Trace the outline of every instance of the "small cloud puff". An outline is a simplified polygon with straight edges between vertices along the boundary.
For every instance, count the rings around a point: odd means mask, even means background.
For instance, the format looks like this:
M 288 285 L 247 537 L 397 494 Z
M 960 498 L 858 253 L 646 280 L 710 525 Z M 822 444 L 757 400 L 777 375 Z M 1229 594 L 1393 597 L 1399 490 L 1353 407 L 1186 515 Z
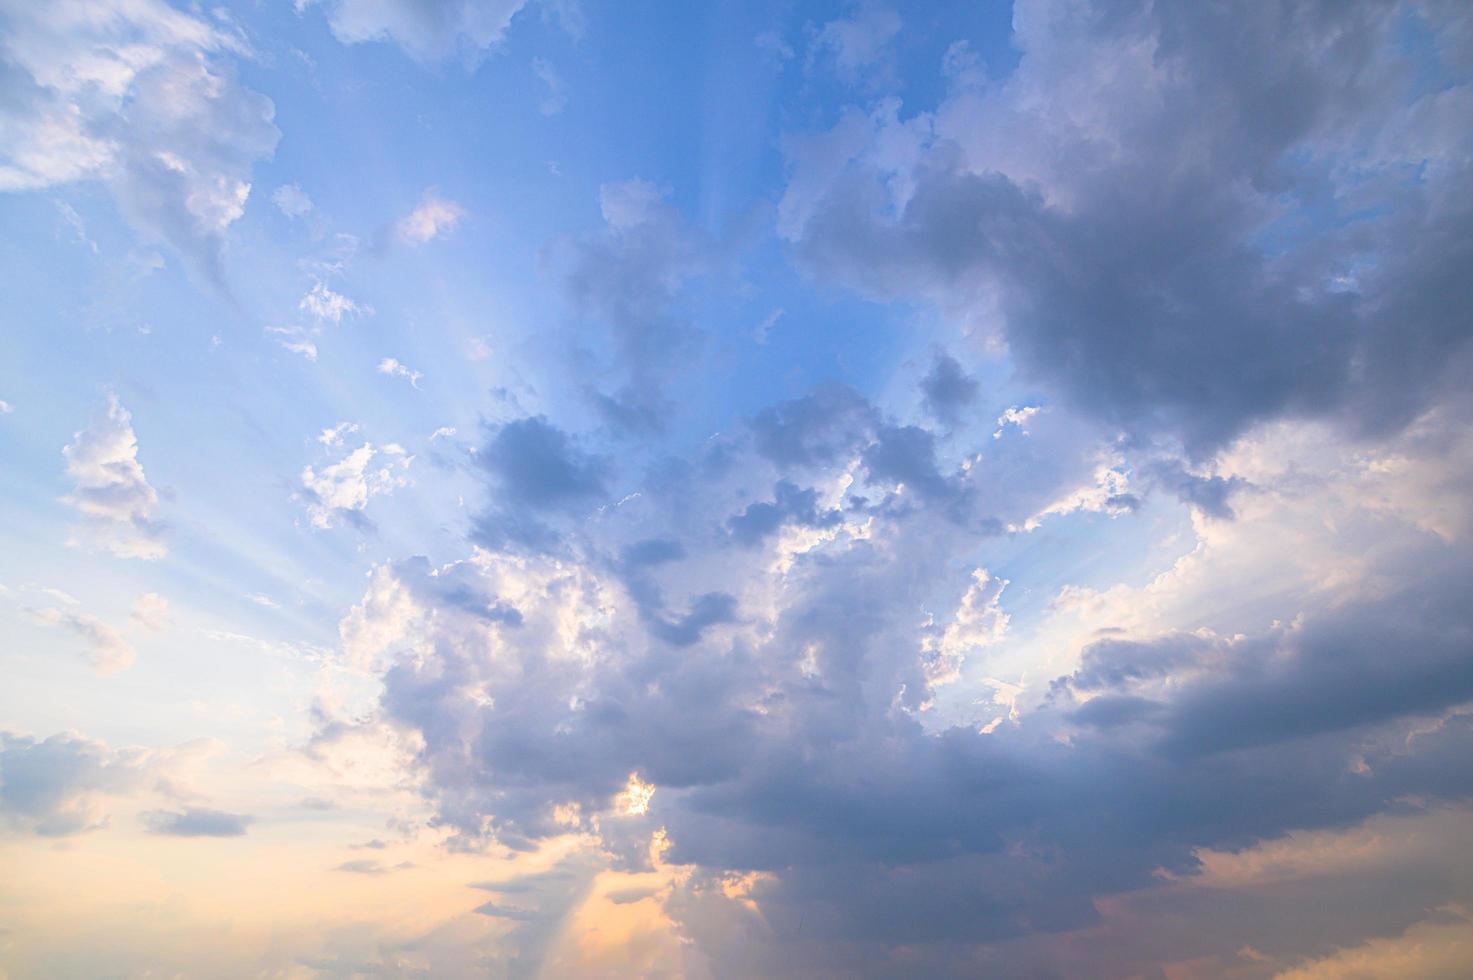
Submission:
M 423 377 L 423 373 L 411 369 L 406 365 L 394 358 L 384 357 L 377 366 L 377 372 L 387 376 L 405 379 L 414 387 L 418 388 L 418 383 Z
M 290 218 L 300 217 L 314 210 L 314 204 L 310 197 L 296 184 L 278 186 L 272 196 L 273 202 L 281 213 Z
M 416 208 L 397 224 L 397 235 L 401 241 L 411 246 L 420 246 L 434 239 L 447 236 L 453 232 L 465 215 L 465 210 L 461 205 L 440 196 L 432 187 L 427 190 Z
M 162 631 L 170 625 L 170 606 L 168 600 L 157 593 L 145 593 L 136 601 L 131 617 L 134 624 L 150 631 Z

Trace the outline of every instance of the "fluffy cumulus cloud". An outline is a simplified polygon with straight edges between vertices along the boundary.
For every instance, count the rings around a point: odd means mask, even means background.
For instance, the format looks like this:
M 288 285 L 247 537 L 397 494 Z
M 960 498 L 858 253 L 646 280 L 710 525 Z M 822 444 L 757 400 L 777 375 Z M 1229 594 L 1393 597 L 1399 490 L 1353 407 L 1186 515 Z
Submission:
M 245 38 L 224 19 L 204 20 L 159 1 L 76 0 L 39 4 L 17 1 L 0 5 L 0 71 L 7 96 L 0 107 L 0 190 L 33 190 L 81 180 L 105 180 L 126 216 L 142 230 L 173 245 L 209 277 L 218 279 L 225 232 L 242 214 L 251 189 L 252 164 L 272 154 L 278 138 L 272 101 L 236 82 L 232 61 L 251 54 Z
M 129 413 L 111 393 L 105 409 L 63 449 L 67 476 L 76 484 L 65 500 L 79 512 L 83 522 L 75 527 L 70 544 L 105 550 L 120 557 L 159 559 L 167 553 L 162 527 L 157 518 L 159 495 L 147 480 L 138 456 L 138 444 Z

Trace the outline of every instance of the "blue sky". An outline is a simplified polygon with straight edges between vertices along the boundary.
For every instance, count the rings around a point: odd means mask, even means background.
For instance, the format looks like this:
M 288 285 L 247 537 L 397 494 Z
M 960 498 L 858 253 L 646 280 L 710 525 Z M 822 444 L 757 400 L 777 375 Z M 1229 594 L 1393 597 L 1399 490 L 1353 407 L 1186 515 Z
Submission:
M 974 976 L 1464 976 L 1473 896 L 1468 836 L 1470 483 L 1473 23 L 1458 3 L 1284 1 L 1231 8 L 1139 2 L 598 4 L 576 0 L 277 0 L 209 7 L 159 0 L 0 1 L 0 504 L 0 862 L 0 976 Z

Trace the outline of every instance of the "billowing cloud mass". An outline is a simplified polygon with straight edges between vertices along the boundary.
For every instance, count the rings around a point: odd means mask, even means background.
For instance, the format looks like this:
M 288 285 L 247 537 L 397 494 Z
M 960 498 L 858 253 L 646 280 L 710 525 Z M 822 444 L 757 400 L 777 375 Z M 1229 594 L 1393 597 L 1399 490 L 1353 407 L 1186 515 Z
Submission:
M 67 476 L 76 484 L 65 500 L 79 512 L 83 521 L 74 528 L 69 544 L 105 550 L 119 557 L 157 559 L 167 554 L 162 525 L 156 517 L 160 496 L 148 482 L 138 456 L 138 444 L 129 413 L 114 394 L 109 394 L 106 408 L 63 449 Z
M 1230 32 L 1206 11 L 1145 7 L 1086 17 L 1020 4 L 1021 66 L 1004 84 L 954 90 L 934 112 L 903 120 L 891 104 L 845 116 L 837 131 L 797 142 L 781 226 L 809 270 L 875 296 L 920 299 L 996 333 L 1024 372 L 1097 427 L 1073 438 L 1034 405 L 981 413 L 960 443 L 886 412 L 853 390 L 828 386 L 762 411 L 694 457 L 646 474 L 591 455 L 539 417 L 502 424 L 478 457 L 491 477 L 476 557 L 431 569 L 420 561 L 380 566 L 352 629 L 383 667 L 379 717 L 420 737 L 424 792 L 460 846 L 529 848 L 587 826 L 626 872 L 681 868 L 657 899 L 715 972 L 739 975 L 1073 973 L 1103 954 L 1124 974 L 1175 954 L 1262 976 L 1355 937 L 1363 918 L 1302 924 L 1295 940 L 1269 938 L 1246 913 L 1194 886 L 1206 858 L 1298 832 L 1334 832 L 1402 806 L 1424 809 L 1467 799 L 1473 622 L 1460 593 L 1473 572 L 1465 538 L 1424 534 L 1414 505 L 1381 503 L 1367 490 L 1392 459 L 1422 458 L 1404 428 L 1419 417 L 1450 435 L 1467 413 L 1449 365 L 1467 358 L 1457 267 L 1467 158 L 1411 137 L 1391 144 L 1384 132 L 1423 96 L 1400 89 L 1394 17 L 1362 7 L 1256 13 Z M 1009 582 L 966 558 L 1006 529 L 1035 534 L 1080 511 L 1128 522 L 1153 492 L 1191 507 L 1198 544 L 1152 583 L 1058 593 L 1031 641 L 1058 643 L 1020 671 L 1010 645 Z M 629 345 L 673 346 L 678 333 L 624 276 L 616 294 L 594 270 L 665 268 L 646 231 L 664 207 L 658 187 L 637 181 L 603 190 L 607 237 L 580 244 L 578 289 Z M 1121 904 L 1181 890 L 1227 917 L 1209 939 L 1114 933 Z M 919 386 L 927 413 L 958 426 L 985 394 L 953 356 L 937 353 Z M 1265 248 L 1294 225 L 1297 201 L 1347 199 L 1321 216 L 1313 249 Z M 1270 529 L 1300 525 L 1311 496 L 1336 530 L 1284 536 Z M 1206 589 L 1274 578 L 1215 613 Z M 1297 99 L 1267 108 L 1264 77 Z M 1079 463 L 1051 470 L 1033 462 L 1062 452 Z M 981 697 L 947 700 L 964 678 Z M 1410 166 L 1427 172 L 1410 188 L 1396 176 Z
M 1176 439 L 1197 455 L 1212 451 L 1256 421 L 1282 416 L 1340 418 L 1357 431 L 1400 428 L 1428 407 L 1467 367 L 1466 282 L 1454 272 L 1468 264 L 1468 132 L 1452 133 L 1439 120 L 1471 97 L 1453 62 L 1441 65 L 1448 84 L 1419 85 L 1398 33 L 1408 17 L 1455 45 L 1460 14 L 1450 4 L 1411 10 L 1393 3 L 1259 5 L 1247 12 L 1141 3 L 1109 11 L 1041 1 L 1017 5 L 1015 41 L 1024 54 L 1016 72 L 997 85 L 961 86 L 932 111 L 903 117 L 895 100 L 848 110 L 834 129 L 794 141 L 792 179 L 780 206 L 780 227 L 811 269 L 878 297 L 922 297 L 1001 335 L 1024 373 L 1048 384 L 1079 408 L 1144 435 Z M 1305 248 L 1284 246 L 1312 234 Z
M 31 7 L 1 0 L 0 188 L 17 224 L 13 397 L 0 570 L 0 866 L 7 868 L 0 973 L 180 975 L 514 977 L 1456 978 L 1473 973 L 1473 227 L 1473 6 L 1438 0 L 1275 0 L 1233 5 L 1135 0 L 1015 0 L 1007 5 L 842 3 L 682 11 L 459 0 L 317 0 L 277 14 L 94 0 Z M 230 227 L 230 296 L 139 257 L 139 230 L 221 257 Z M 66 442 L 97 391 L 127 391 L 141 430 L 116 396 Z M 253 170 L 275 192 L 245 211 Z

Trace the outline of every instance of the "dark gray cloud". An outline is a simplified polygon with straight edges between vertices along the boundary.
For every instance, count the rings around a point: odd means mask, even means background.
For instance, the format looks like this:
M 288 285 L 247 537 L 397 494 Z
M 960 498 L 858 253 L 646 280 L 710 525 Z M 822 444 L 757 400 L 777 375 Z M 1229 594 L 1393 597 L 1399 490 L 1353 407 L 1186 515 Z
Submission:
M 761 455 L 781 466 L 824 465 L 862 442 L 877 422 L 877 413 L 865 398 L 851 388 L 831 383 L 820 386 L 813 393 L 763 410 L 752 418 L 750 425 L 756 448 Z
M 992 100 L 944 107 L 932 136 L 903 175 L 910 190 L 894 219 L 885 218 L 896 174 L 858 159 L 816 192 L 810 181 L 790 189 L 791 234 L 806 264 L 878 298 L 927 297 L 952 308 L 995 302 L 1010 350 L 1023 374 L 1048 384 L 1081 410 L 1142 435 L 1177 438 L 1193 453 L 1206 454 L 1259 421 L 1287 415 L 1341 418 L 1356 431 L 1386 432 L 1406 424 L 1453 382 L 1468 360 L 1468 279 L 1458 273 L 1473 259 L 1466 132 L 1415 131 L 1417 83 L 1397 26 L 1421 15 L 1393 4 L 1263 4 L 1242 17 L 1197 6 L 1109 3 L 1057 21 L 1028 14 L 1025 55 L 1017 77 Z M 1086 83 L 1092 70 L 1117 74 L 1077 111 L 1085 124 L 1029 122 L 1009 99 L 1039 84 L 1064 113 L 1069 93 L 1054 86 Z M 1017 151 L 1000 155 L 986 140 L 987 114 L 1019 127 Z M 1155 51 L 1148 63 L 1120 53 L 1134 44 Z
M 970 474 L 943 475 L 933 433 L 889 420 L 862 399 L 833 390 L 771 409 L 719 471 L 669 466 L 647 509 L 567 529 L 566 546 L 591 558 L 578 575 L 555 563 L 515 589 L 548 598 L 518 605 L 522 624 L 489 644 L 460 630 L 503 599 L 485 578 L 441 572 L 448 586 L 418 594 L 439 611 L 426 641 L 436 653 L 401 658 L 384 674 L 383 718 L 424 736 L 421 762 L 438 821 L 470 847 L 490 836 L 516 849 L 567 831 L 555 807 L 604 814 L 601 835 L 619 867 L 644 868 L 650 826 L 668 829 L 671 861 L 692 866 L 692 878 L 659 901 L 711 949 L 764 976 L 815 973 L 970 975 L 987 963 L 1006 973 L 1002 950 L 1054 933 L 1101 928 L 1098 895 L 1137 895 L 1200 871 L 1200 849 L 1235 850 L 1296 831 L 1347 828 L 1375 815 L 1469 799 L 1473 630 L 1460 585 L 1473 576 L 1464 545 L 1419 533 L 1377 549 L 1377 575 L 1353 601 L 1306 596 L 1296 618 L 1239 635 L 1200 630 L 1149 637 L 1114 630 L 1081 651 L 1078 668 L 1055 680 L 1048 700 L 987 735 L 972 725 L 931 726 L 922 710 L 939 692 L 925 646 L 946 627 L 919 614 L 954 593 L 955 567 L 989 531 L 953 520 L 957 501 L 978 492 Z M 756 465 L 833 472 L 858 460 L 871 482 L 916 485 L 910 506 L 828 512 L 815 492 L 779 477 L 763 507 L 749 503 L 713 530 L 714 500 Z M 731 950 L 732 923 L 705 935 L 702 918 L 734 915 L 718 896 L 723 874 L 765 871 L 752 893 L 770 927 L 750 950 Z M 782 522 L 841 526 L 862 516 L 866 536 L 790 556 L 774 599 L 764 593 Z M 632 772 L 656 787 L 647 817 L 622 819 L 608 809 Z M 494 908 L 546 928 L 533 903 L 495 903 Z M 1196 478 L 1224 495 L 1205 499 L 1226 506 L 1234 479 Z M 503 882 L 487 890 L 538 895 L 542 883 Z M 626 604 L 584 577 L 601 567 Z M 667 605 L 663 593 L 677 585 L 692 596 Z M 1033 508 L 1054 498 L 1050 483 L 1037 491 Z M 421 576 L 409 562 L 393 574 Z M 1027 963 L 1052 962 L 1035 949 Z
M 509 543 L 546 548 L 557 539 L 546 518 L 592 506 L 604 496 L 608 464 L 604 458 L 583 452 L 566 433 L 539 416 L 522 418 L 494 426 L 476 459 L 492 480 L 491 506 L 477 521 L 475 535 L 482 542 L 494 547 Z
M 937 350 L 930 368 L 922 380 L 921 385 L 925 407 L 932 417 L 946 424 L 955 424 L 960 418 L 962 411 L 975 403 L 979 395 L 979 386 L 977 380 L 964 372 L 960 364 L 953 356 Z
M 505 423 L 496 428 L 477 458 L 495 480 L 501 495 L 513 503 L 539 510 L 555 509 L 602 495 L 603 464 L 595 457 L 587 456 L 576 449 L 568 435 L 541 417 L 529 417 Z
M 819 505 L 817 492 L 811 488 L 801 488 L 787 480 L 780 480 L 773 486 L 773 500 L 753 503 L 727 521 L 727 529 L 735 541 L 748 546 L 755 545 L 788 524 L 814 528 L 833 527 L 843 516 L 837 509 L 822 509 Z

